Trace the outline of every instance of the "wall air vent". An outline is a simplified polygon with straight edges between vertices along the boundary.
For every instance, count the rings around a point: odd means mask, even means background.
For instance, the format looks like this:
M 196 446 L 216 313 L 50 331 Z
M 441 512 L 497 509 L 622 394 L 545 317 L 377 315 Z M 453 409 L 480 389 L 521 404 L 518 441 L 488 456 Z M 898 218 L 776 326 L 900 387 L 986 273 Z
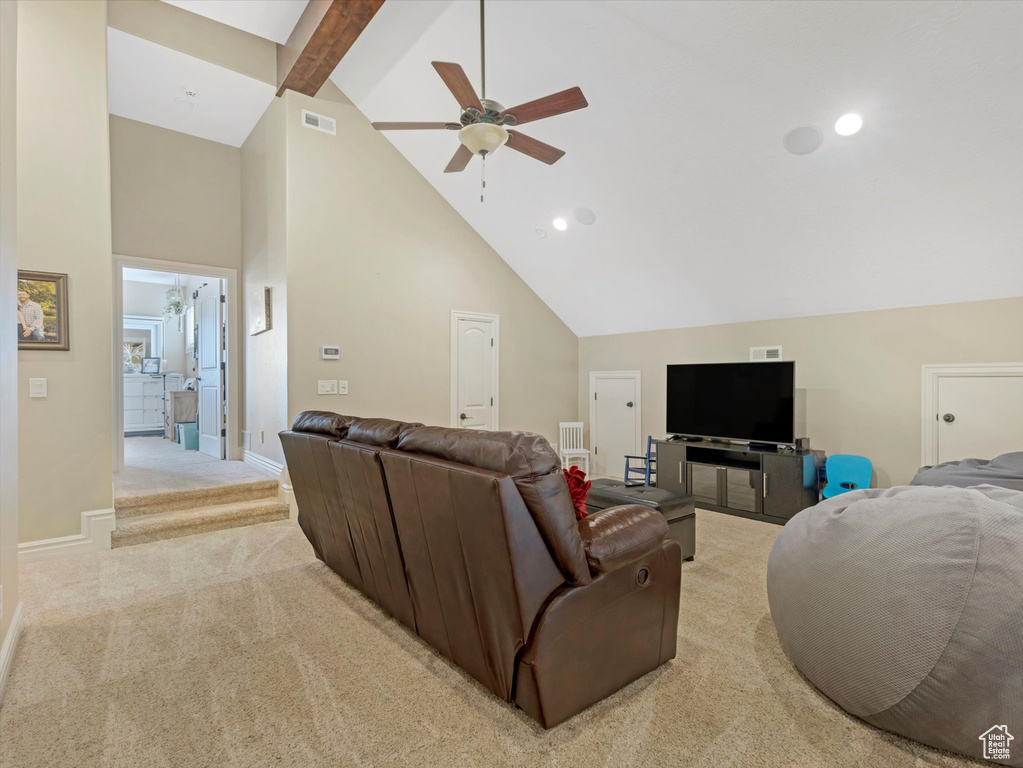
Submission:
M 302 124 L 307 127 L 327 133 L 332 135 L 336 135 L 336 121 L 332 118 L 302 109 Z
M 782 346 L 764 346 L 760 347 L 750 347 L 750 361 L 773 361 L 782 359 Z

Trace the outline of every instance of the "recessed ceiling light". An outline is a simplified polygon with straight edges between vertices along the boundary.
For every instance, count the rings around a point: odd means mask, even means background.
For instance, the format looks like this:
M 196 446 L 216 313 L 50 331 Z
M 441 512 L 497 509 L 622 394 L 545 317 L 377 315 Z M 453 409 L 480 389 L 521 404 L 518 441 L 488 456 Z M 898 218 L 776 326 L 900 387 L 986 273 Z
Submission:
M 839 118 L 835 125 L 835 132 L 842 136 L 850 136 L 856 133 L 861 129 L 863 122 L 861 116 L 855 113 L 849 113 Z
M 567 221 L 563 218 L 559 217 L 552 220 L 552 226 L 559 231 L 565 231 L 567 228 Z

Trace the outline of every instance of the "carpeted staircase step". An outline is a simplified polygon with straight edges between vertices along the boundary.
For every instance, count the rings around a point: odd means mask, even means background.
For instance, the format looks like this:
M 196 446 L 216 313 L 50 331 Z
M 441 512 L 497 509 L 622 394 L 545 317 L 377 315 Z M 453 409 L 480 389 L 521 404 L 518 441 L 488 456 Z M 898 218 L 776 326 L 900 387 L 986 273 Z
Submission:
M 236 484 L 129 497 L 117 497 L 114 502 L 115 516 L 118 519 L 219 505 L 258 500 L 276 499 L 278 491 L 278 482 L 275 478 L 267 480 Z
M 111 533 L 111 547 L 115 548 L 219 530 L 287 519 L 289 515 L 289 506 L 273 497 L 164 512 L 147 512 L 135 517 L 118 516 L 116 529 Z

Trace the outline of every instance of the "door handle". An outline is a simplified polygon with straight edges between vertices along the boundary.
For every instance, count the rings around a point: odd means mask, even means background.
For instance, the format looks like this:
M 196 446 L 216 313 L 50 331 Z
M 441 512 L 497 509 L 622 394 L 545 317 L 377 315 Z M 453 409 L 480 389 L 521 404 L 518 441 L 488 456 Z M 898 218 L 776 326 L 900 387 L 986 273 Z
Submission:
M 955 421 L 955 416 L 951 413 L 945 413 L 942 418 L 947 423 L 951 423 Z
M 465 413 L 461 413 L 459 417 L 461 421 L 462 420 L 465 420 L 469 418 Z
M 768 492 L 768 477 L 767 473 L 763 473 L 762 497 L 766 499 Z
M 633 401 L 630 401 L 626 403 L 626 406 L 630 408 L 634 407 L 634 405 Z

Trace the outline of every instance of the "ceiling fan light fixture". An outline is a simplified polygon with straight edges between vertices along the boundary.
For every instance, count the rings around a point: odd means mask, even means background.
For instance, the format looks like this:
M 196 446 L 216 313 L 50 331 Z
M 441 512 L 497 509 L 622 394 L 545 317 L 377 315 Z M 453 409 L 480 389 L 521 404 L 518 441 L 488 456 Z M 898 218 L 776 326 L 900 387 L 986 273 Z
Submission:
M 502 126 L 491 123 L 472 123 L 459 130 L 459 138 L 462 144 L 474 154 L 492 154 L 509 140 L 509 131 Z

